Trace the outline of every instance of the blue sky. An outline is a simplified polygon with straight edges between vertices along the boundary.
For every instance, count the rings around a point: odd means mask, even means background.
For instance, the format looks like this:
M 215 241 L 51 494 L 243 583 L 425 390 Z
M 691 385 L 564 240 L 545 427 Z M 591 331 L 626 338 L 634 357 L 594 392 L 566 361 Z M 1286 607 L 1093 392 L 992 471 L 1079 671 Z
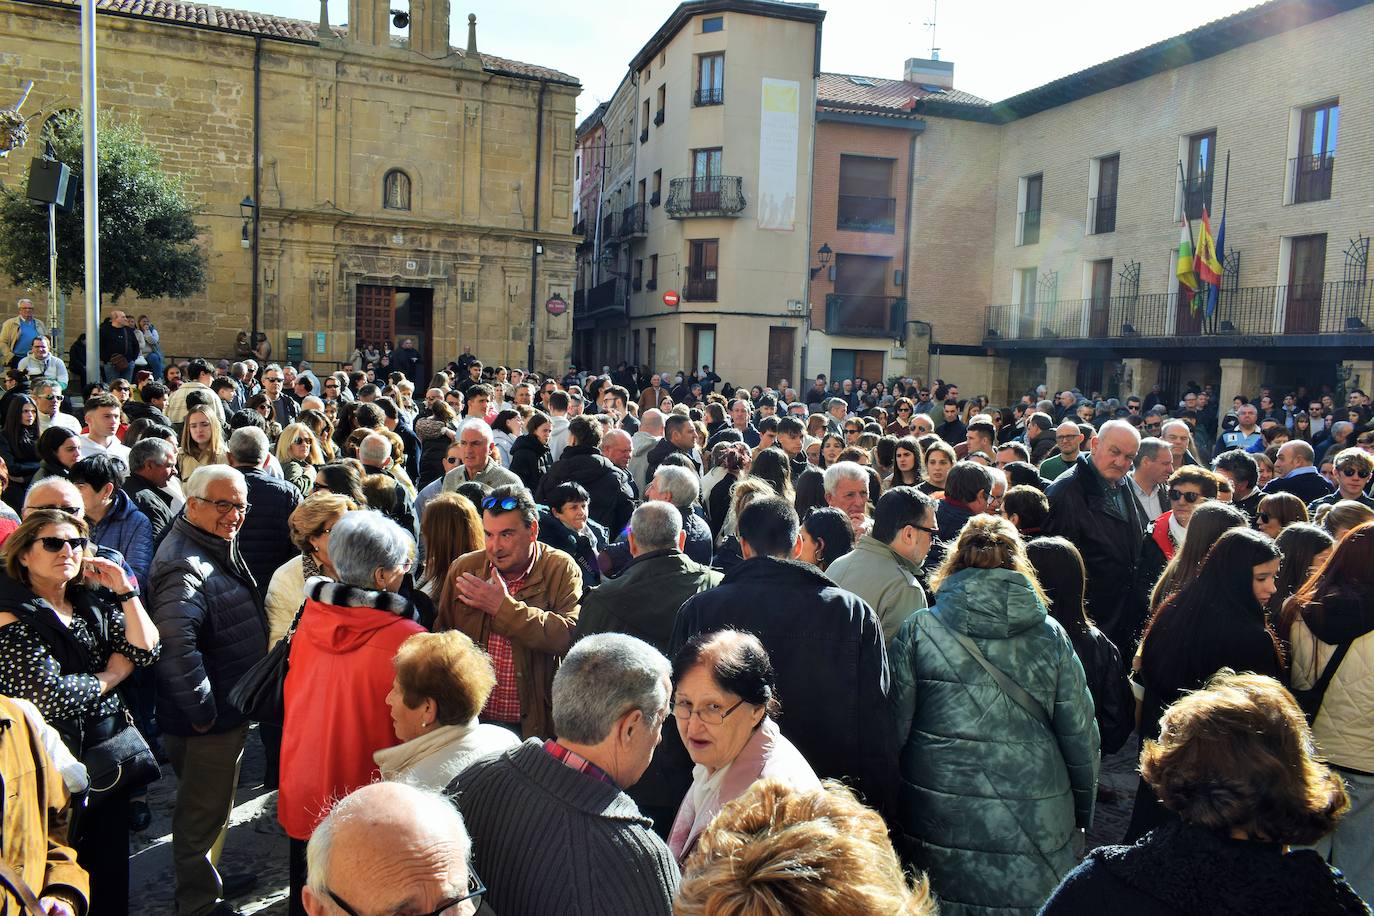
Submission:
M 955 62 L 955 87 L 995 101 L 1230 14 L 1255 3 L 1220 0 L 1211 4 L 1181 0 L 943 0 L 936 11 L 931 0 L 821 0 L 827 15 L 823 30 L 822 67 L 828 71 L 900 79 L 905 58 L 930 56 L 931 32 L 926 23 L 937 14 L 936 43 L 944 60 Z M 634 54 L 677 5 L 669 0 L 572 0 L 451 0 L 454 45 L 465 45 L 467 13 L 478 15 L 478 48 L 506 57 L 549 66 L 579 76 L 585 89 L 577 105 L 582 115 L 613 93 Z M 313 21 L 318 17 L 318 0 L 217 0 L 219 6 L 280 14 Z M 348 0 L 329 0 L 331 22 L 345 22 Z

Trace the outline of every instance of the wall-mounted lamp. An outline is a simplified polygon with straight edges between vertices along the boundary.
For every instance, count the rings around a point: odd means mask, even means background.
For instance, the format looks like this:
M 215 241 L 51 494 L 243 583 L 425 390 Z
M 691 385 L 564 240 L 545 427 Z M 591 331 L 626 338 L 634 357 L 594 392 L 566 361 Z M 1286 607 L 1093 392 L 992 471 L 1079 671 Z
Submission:
M 815 280 L 817 276 L 829 266 L 832 258 L 833 252 L 828 243 L 823 243 L 817 251 L 819 266 L 811 268 L 810 275 L 812 280 Z
M 257 206 L 250 195 L 244 198 L 240 203 L 241 216 L 243 220 L 241 238 L 241 248 L 248 249 L 252 247 L 252 242 L 250 234 L 250 223 L 252 220 Z

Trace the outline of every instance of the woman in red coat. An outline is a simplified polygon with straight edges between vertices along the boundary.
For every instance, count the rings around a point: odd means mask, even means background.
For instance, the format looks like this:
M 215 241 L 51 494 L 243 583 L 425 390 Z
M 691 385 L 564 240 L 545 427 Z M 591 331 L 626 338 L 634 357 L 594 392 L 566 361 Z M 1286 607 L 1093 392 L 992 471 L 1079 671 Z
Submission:
M 378 779 L 373 752 L 397 743 L 386 701 L 394 676 L 392 661 L 402 641 L 422 630 L 414 606 L 396 591 L 413 558 L 413 541 L 398 525 L 377 512 L 357 511 L 345 514 L 332 528 L 328 548 L 339 581 L 318 578 L 307 581 L 305 606 L 291 644 L 289 672 L 286 679 L 278 817 L 291 841 L 291 914 L 304 914 L 299 895 L 306 879 L 305 848 L 310 835 L 329 810 L 332 801 Z

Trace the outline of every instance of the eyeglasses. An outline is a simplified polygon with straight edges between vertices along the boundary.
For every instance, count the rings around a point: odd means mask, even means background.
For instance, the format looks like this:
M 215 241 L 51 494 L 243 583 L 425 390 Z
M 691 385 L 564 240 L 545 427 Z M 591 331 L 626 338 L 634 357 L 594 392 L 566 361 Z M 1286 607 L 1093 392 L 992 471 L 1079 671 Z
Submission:
M 226 500 L 212 500 L 201 497 L 190 497 L 201 502 L 213 505 L 216 511 L 220 516 L 224 516 L 234 512 L 246 516 L 251 509 L 251 504 L 246 502 L 241 504 Z
M 1203 494 L 1191 491 L 1182 491 L 1176 488 L 1172 488 L 1167 491 L 1170 501 L 1184 501 L 1190 505 L 1206 498 Z
M 116 385 L 111 387 L 111 391 L 127 391 L 131 390 L 131 386 L 127 385 Z
M 51 401 L 55 401 L 60 399 L 60 395 L 49 394 L 45 395 L 41 395 L 37 396 L 37 400 Z
M 335 382 L 327 382 L 323 384 L 325 388 L 338 388 L 338 384 Z
M 935 527 L 930 527 L 913 524 L 909 527 L 911 527 L 918 531 L 924 532 L 934 537 L 939 536 L 939 529 Z
M 265 377 L 263 382 L 272 383 L 279 383 L 285 380 L 281 377 Z
M 293 442 L 293 444 L 298 445 L 307 445 L 311 444 L 311 439 L 306 437 L 296 437 Z
M 89 541 L 86 537 L 64 538 L 53 536 L 37 538 L 37 540 L 47 552 L 55 554 L 61 552 L 64 546 L 70 547 L 74 553 L 79 553 L 85 549 Z
M 476 907 L 480 907 L 481 899 L 487 889 L 475 872 L 469 867 L 468 893 L 463 896 L 446 901 L 434 910 L 420 916 L 446 916 L 460 904 L 470 902 Z M 331 890 L 326 890 L 335 905 L 348 916 L 361 916 L 361 914 Z
M 482 500 L 482 510 L 487 511 L 497 509 L 501 511 L 510 511 L 516 509 L 519 505 L 519 500 L 513 496 L 500 497 L 490 496 Z
M 62 512 L 72 516 L 79 516 L 83 511 L 81 507 L 77 507 L 64 505 L 31 505 L 26 508 L 33 510 L 54 510 Z
M 912 413 L 911 408 L 905 407 L 898 408 L 898 413 Z
M 332 492 L 331 488 L 325 484 L 317 481 L 313 487 L 313 492 Z
M 709 704 L 695 709 L 689 701 L 679 700 L 674 703 L 672 710 L 674 717 L 681 722 L 688 722 L 694 714 L 706 725 L 719 725 L 732 713 L 744 703 L 744 699 L 741 699 L 727 709 L 723 709 L 719 704 Z
M 444 464 L 455 464 L 459 463 L 460 459 L 456 457 L 449 456 L 445 456 L 443 460 Z
M 1259 512 L 1257 515 L 1257 520 L 1262 524 L 1266 524 L 1271 521 L 1271 517 L 1269 513 L 1265 512 Z
M 1358 469 L 1351 467 L 1345 467 L 1340 469 L 1340 473 L 1347 477 L 1365 479 L 1371 477 L 1371 471 Z

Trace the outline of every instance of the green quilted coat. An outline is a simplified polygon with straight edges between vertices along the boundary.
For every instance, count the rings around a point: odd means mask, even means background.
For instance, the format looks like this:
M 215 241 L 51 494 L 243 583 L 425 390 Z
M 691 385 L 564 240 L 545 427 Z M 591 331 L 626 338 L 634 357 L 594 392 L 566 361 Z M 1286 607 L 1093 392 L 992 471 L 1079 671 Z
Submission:
M 900 744 L 899 839 L 906 859 L 927 871 L 945 916 L 1036 913 L 1063 876 L 1078 863 L 1073 850 L 1073 830 L 1090 824 L 1099 767 L 1099 736 L 1084 672 L 1065 631 L 1048 614 L 1026 578 L 1013 570 L 962 569 L 940 585 L 935 608 L 919 611 L 904 623 L 890 649 L 894 711 Z M 1052 718 L 1054 735 L 1007 695 L 950 633 L 949 626 L 970 636 L 989 660 L 1040 702 Z

